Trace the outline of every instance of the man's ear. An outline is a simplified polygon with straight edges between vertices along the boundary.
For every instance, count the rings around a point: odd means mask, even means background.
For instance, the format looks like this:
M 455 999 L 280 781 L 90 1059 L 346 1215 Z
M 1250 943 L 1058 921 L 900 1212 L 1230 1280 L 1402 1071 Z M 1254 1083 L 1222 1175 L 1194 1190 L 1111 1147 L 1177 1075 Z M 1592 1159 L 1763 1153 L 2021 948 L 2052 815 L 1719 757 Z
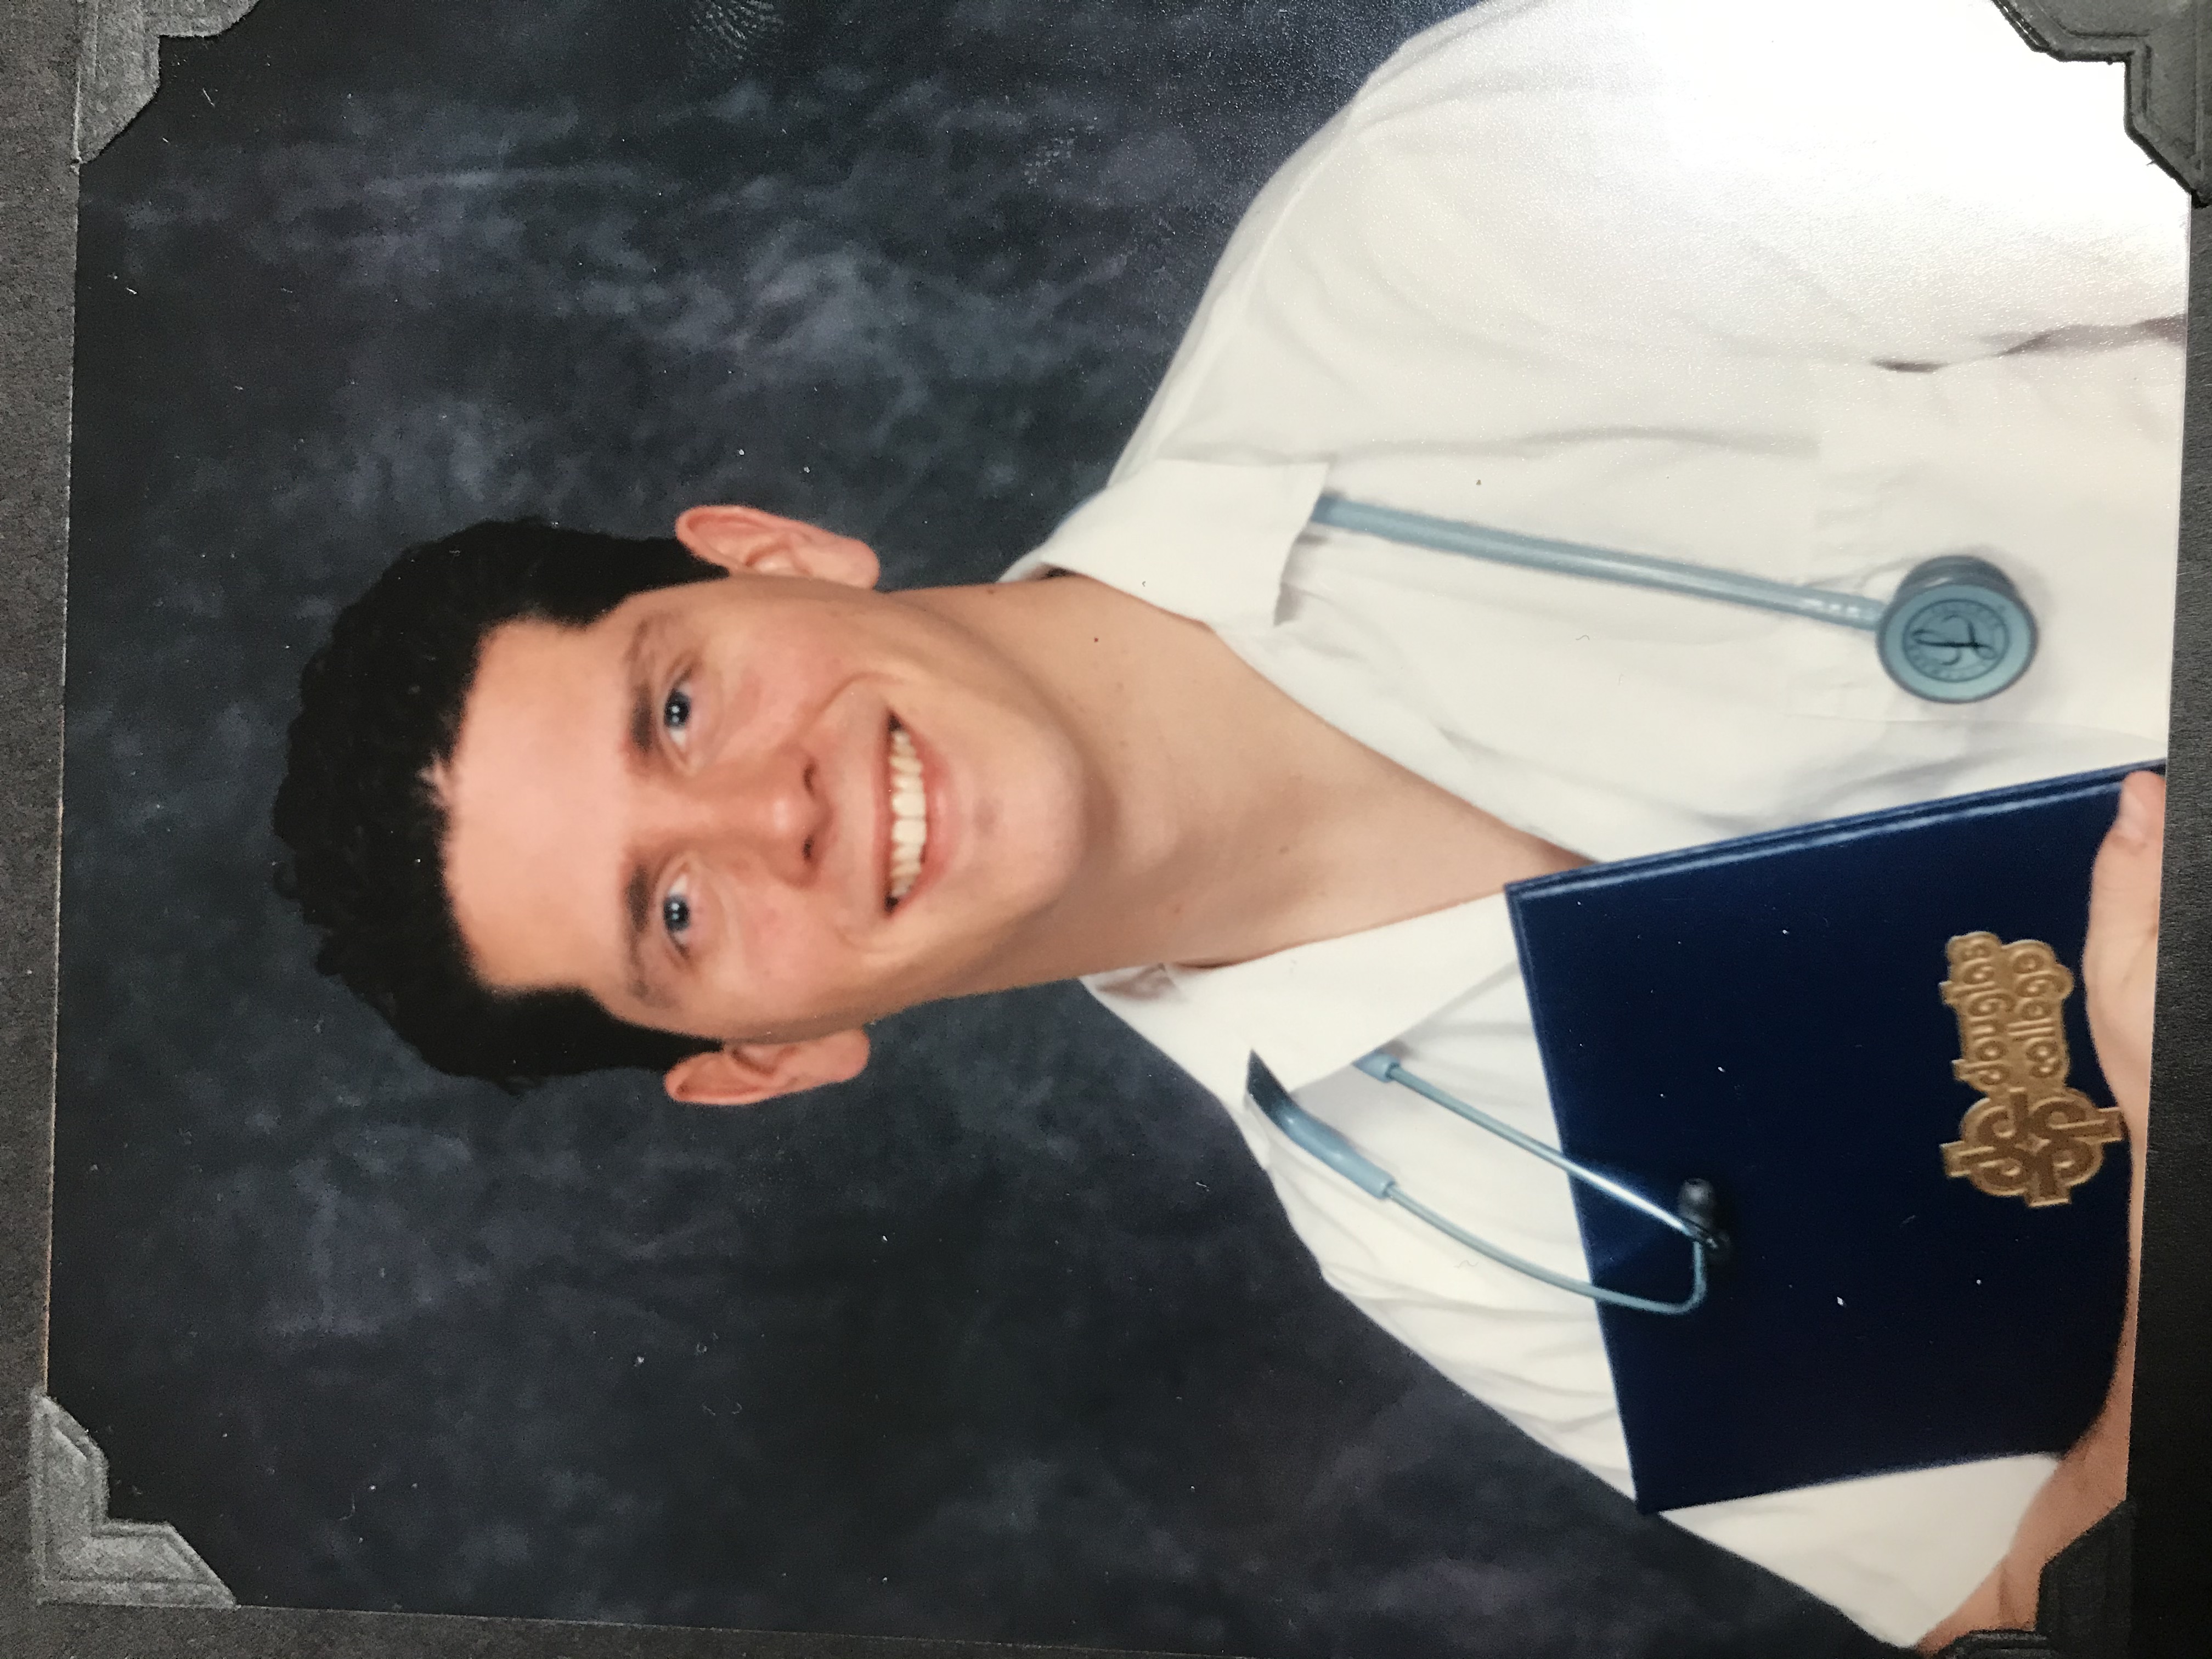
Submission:
M 666 1072 L 664 1081 L 667 1096 L 679 1103 L 704 1106 L 746 1105 L 852 1079 L 864 1070 L 869 1056 L 869 1040 L 865 1030 L 854 1029 L 791 1043 L 738 1043 L 688 1057 Z
M 679 516 L 674 526 L 678 539 L 694 555 L 731 571 L 765 574 L 794 574 L 860 587 L 873 587 L 879 577 L 878 560 L 868 544 L 815 526 L 741 505 L 696 506 Z

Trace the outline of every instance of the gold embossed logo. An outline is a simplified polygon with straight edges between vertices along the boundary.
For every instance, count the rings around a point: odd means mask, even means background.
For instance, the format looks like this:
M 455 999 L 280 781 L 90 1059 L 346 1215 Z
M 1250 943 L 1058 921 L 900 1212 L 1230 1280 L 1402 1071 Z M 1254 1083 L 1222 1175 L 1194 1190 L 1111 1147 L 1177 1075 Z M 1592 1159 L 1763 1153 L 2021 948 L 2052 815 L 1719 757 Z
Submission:
M 2075 986 L 2073 977 L 2045 944 L 2033 939 L 2005 944 L 1990 933 L 1977 933 L 1953 939 L 1947 946 L 1951 974 L 1942 987 L 1943 1000 L 1957 1012 L 1961 1057 L 1953 1065 L 1955 1077 L 1984 1093 L 1962 1119 L 1959 1139 L 1942 1147 L 1947 1175 L 1968 1178 L 1981 1191 L 2000 1197 L 2017 1196 L 2037 1207 L 2069 1202 L 2069 1189 L 2094 1176 L 2103 1164 L 2105 1146 L 2123 1138 L 2118 1110 L 2097 1106 L 2068 1083 L 2070 1060 L 2060 1009 Z

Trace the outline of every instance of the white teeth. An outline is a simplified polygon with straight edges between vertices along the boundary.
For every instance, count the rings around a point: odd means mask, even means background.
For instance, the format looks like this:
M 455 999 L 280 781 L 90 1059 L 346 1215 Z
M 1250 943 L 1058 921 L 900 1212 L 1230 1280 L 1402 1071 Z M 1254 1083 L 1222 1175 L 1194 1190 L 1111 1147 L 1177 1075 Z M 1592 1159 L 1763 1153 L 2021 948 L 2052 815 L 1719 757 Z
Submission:
M 894 905 L 905 897 L 918 879 L 927 836 L 927 799 L 921 761 L 906 731 L 894 724 L 890 732 L 889 791 L 892 816 L 888 901 Z

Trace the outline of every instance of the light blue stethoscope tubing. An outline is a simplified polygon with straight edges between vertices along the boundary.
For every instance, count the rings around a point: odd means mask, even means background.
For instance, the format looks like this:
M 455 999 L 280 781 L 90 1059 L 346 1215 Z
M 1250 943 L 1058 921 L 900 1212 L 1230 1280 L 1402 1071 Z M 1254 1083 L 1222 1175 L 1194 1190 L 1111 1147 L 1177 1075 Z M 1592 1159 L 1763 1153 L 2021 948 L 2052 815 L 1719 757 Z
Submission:
M 1347 1139 L 1298 1105 L 1255 1054 L 1248 1066 L 1248 1089 L 1265 1114 L 1295 1144 L 1377 1200 L 1395 1203 L 1451 1240 L 1516 1272 L 1570 1293 L 1633 1310 L 1664 1315 L 1684 1315 L 1700 1306 L 1707 1296 L 1707 1256 L 1726 1249 L 1726 1238 L 1702 1222 L 1671 1211 L 1611 1178 L 1585 1168 L 1563 1154 L 1408 1072 L 1392 1057 L 1378 1051 L 1354 1062 L 1359 1070 L 1380 1080 L 1399 1084 L 1559 1169 L 1565 1174 L 1651 1218 L 1686 1238 L 1692 1244 L 1692 1287 L 1687 1297 L 1677 1302 L 1638 1297 L 1554 1272 L 1471 1234 L 1404 1191 L 1393 1176 L 1355 1149 Z
M 1887 608 L 1882 602 L 1860 596 L 1786 584 L 1742 574 L 1652 556 L 1510 532 L 1325 494 L 1316 503 L 1311 522 L 1484 560 L 1710 599 L 1820 620 L 1869 632 L 1878 629 Z
M 1927 559 L 1908 572 L 1887 602 L 1668 559 L 1508 532 L 1324 493 L 1310 516 L 1313 523 L 1490 562 L 1750 606 L 1872 633 L 1880 665 L 1895 684 L 1919 699 L 1946 703 L 1980 702 L 2010 687 L 2025 673 L 2036 655 L 2039 631 L 2032 611 L 2009 578 L 1995 563 L 1970 553 L 1950 553 Z

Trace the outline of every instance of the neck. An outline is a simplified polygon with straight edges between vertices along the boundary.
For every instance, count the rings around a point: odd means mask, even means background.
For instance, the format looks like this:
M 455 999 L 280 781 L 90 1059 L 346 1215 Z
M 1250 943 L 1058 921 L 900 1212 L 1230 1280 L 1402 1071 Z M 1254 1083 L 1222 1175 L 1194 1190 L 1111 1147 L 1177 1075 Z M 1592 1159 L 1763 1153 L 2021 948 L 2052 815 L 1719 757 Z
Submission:
M 1513 829 L 1346 737 L 1258 675 L 1207 629 L 1084 577 L 1069 576 L 992 587 L 928 590 L 909 597 L 983 635 L 1035 681 L 1078 738 L 1095 781 L 1093 836 L 1099 854 L 1053 915 L 1040 961 L 1018 966 L 1024 978 L 1061 977 L 1156 962 L 1203 965 L 1232 963 L 1388 923 L 1494 893 L 1506 882 L 1580 863 L 1573 855 Z

